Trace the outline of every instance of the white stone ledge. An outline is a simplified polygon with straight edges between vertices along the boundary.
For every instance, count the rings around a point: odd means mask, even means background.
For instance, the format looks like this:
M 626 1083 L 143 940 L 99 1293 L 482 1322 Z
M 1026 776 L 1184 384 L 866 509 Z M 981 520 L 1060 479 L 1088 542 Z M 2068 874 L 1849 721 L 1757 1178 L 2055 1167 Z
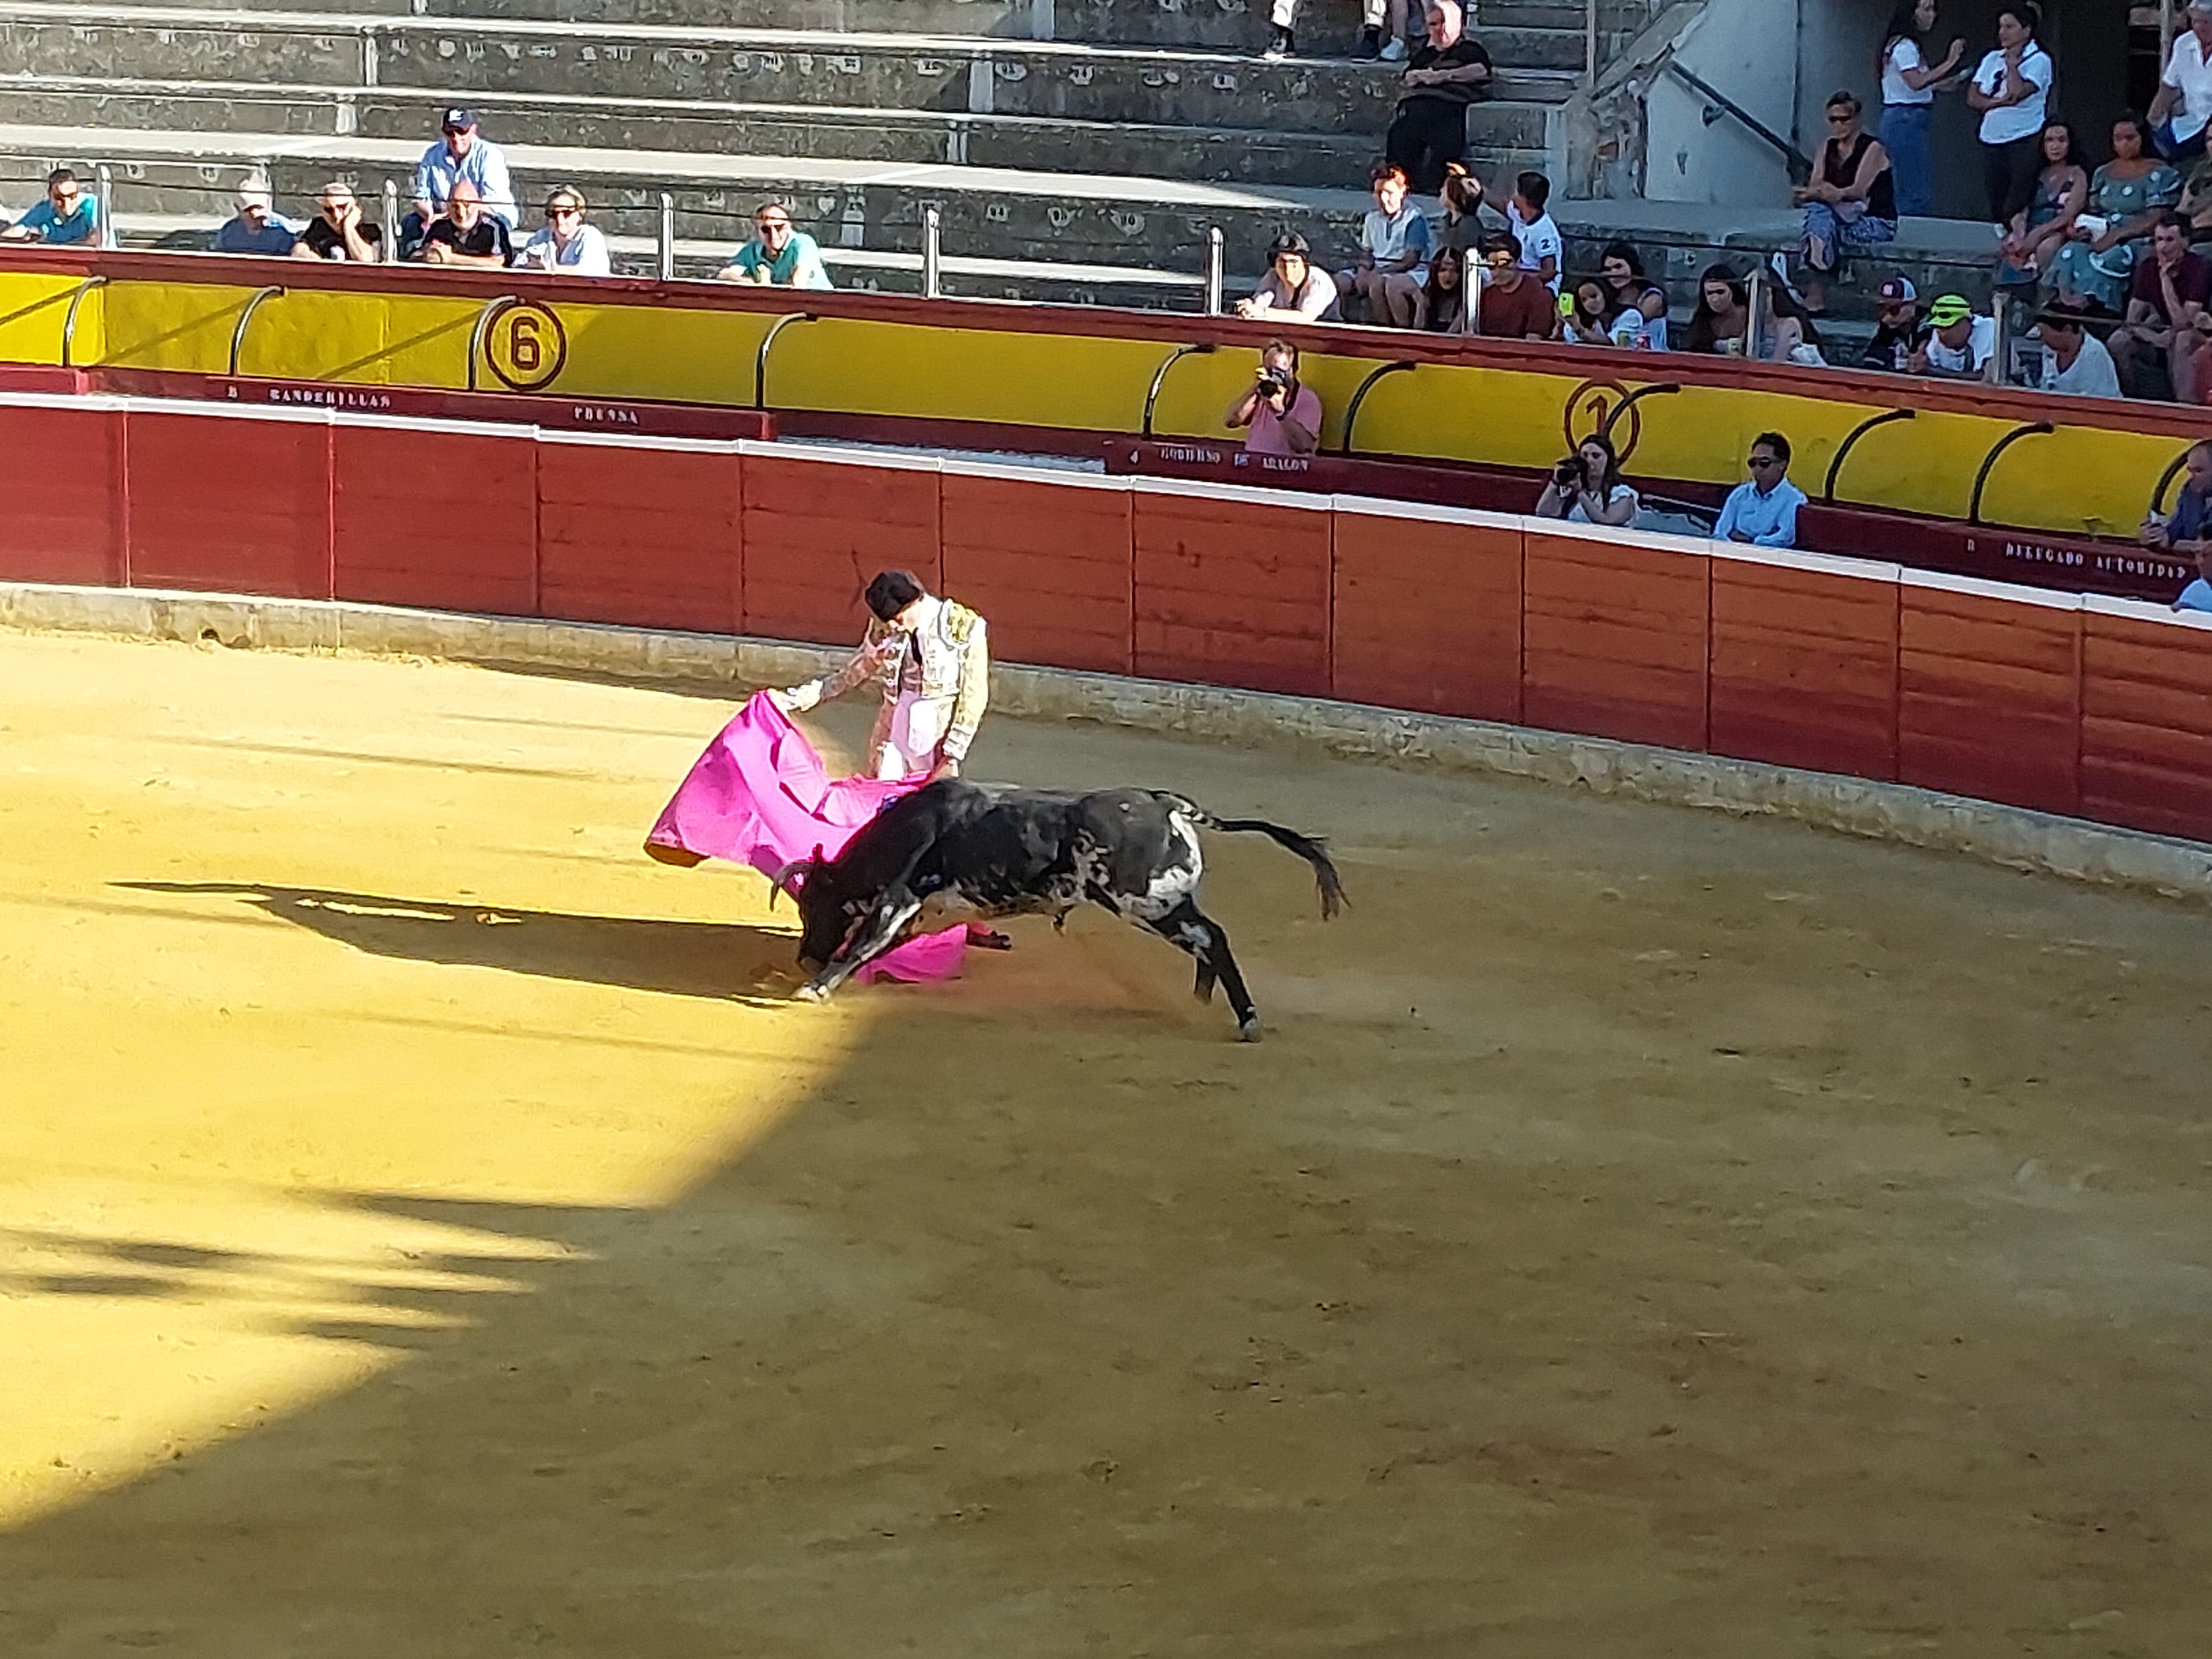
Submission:
M 1641 801 L 1775 818 L 1944 852 L 2068 879 L 2212 902 L 2212 847 L 1900 785 L 1482 721 L 1429 716 L 1323 700 L 999 663 L 993 670 L 994 710 L 1019 718 L 1085 720 L 1210 741 L 1279 746 L 1429 770 L 1516 777 Z M 352 652 L 554 669 L 641 681 L 757 686 L 803 681 L 843 660 L 847 648 L 701 634 L 316 601 L 0 582 L 0 626 L 21 630 L 86 632 L 161 641 L 215 641 L 237 648 Z

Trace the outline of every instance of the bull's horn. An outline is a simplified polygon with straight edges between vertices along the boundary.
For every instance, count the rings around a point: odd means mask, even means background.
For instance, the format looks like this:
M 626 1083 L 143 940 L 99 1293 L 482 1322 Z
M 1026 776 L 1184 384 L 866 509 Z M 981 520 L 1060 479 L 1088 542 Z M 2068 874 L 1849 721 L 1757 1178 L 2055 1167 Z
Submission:
M 793 882 L 808 866 L 811 860 L 798 860 L 786 864 L 770 877 L 771 887 L 769 907 L 773 911 L 778 893 L 789 893 L 797 902 L 798 888 Z

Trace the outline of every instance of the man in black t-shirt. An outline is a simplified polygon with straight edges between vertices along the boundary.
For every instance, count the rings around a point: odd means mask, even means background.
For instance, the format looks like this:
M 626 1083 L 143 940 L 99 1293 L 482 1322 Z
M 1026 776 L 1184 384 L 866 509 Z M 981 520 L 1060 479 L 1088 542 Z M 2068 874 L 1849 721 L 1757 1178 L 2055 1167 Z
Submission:
M 504 220 L 485 211 L 477 187 L 470 179 L 456 179 L 445 213 L 428 224 L 416 258 L 428 263 L 501 268 L 512 263 L 512 246 Z
M 1908 361 L 1924 343 L 1929 330 L 1922 313 L 1915 285 L 1907 278 L 1897 275 L 1881 283 L 1878 297 L 1878 327 L 1858 362 L 1859 368 L 1903 373 Z
M 364 220 L 351 186 L 336 179 L 325 186 L 318 197 L 319 211 L 301 231 L 292 251 L 295 258 L 374 263 L 382 258 L 380 228 Z
M 1463 33 L 1463 15 L 1455 0 L 1431 0 L 1426 9 L 1427 44 L 1413 55 L 1403 76 L 1404 92 L 1386 137 L 1386 159 L 1406 170 L 1416 194 L 1432 195 L 1442 187 L 1446 165 L 1461 161 L 1466 148 L 1466 114 L 1468 105 L 1490 95 L 1492 70 L 1489 56 L 1481 46 Z

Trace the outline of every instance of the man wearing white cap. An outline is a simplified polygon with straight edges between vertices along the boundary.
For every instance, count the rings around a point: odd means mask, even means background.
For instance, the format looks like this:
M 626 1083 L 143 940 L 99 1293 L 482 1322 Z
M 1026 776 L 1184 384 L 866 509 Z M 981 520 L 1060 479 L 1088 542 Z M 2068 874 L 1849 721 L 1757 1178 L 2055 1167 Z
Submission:
M 2191 0 L 2186 11 L 2189 28 L 2175 37 L 2158 92 L 2147 114 L 2161 150 L 2172 160 L 2181 161 L 2206 154 L 2208 126 L 2212 126 L 2212 0 Z
M 260 174 L 249 174 L 241 179 L 235 194 L 236 216 L 219 228 L 214 237 L 214 251 L 219 253 L 286 257 L 293 252 L 295 238 L 290 228 L 273 215 L 273 200 L 268 179 Z

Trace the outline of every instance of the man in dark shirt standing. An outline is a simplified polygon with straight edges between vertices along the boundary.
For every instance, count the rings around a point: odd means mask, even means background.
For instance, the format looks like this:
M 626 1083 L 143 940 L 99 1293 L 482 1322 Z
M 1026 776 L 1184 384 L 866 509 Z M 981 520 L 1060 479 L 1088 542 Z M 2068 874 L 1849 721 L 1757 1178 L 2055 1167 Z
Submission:
M 1403 76 L 1404 91 L 1386 137 L 1386 158 L 1406 171 L 1416 195 L 1433 195 L 1441 189 L 1447 165 L 1462 160 L 1465 152 L 1467 106 L 1490 94 L 1492 64 L 1486 49 L 1463 33 L 1463 15 L 1456 0 L 1431 0 L 1426 9 L 1427 44 L 1413 56 Z
M 446 212 L 428 225 L 416 258 L 428 263 L 499 268 L 512 263 L 512 246 L 504 220 L 486 211 L 475 184 L 465 179 L 454 181 Z
M 2160 213 L 2153 233 L 2151 258 L 2137 259 L 2130 289 L 2124 325 L 2112 332 L 2108 343 L 2123 389 L 2130 398 L 2194 400 L 2195 357 L 2201 337 L 2195 327 L 2212 298 L 2212 263 L 2189 250 L 2189 222 L 2177 212 Z

